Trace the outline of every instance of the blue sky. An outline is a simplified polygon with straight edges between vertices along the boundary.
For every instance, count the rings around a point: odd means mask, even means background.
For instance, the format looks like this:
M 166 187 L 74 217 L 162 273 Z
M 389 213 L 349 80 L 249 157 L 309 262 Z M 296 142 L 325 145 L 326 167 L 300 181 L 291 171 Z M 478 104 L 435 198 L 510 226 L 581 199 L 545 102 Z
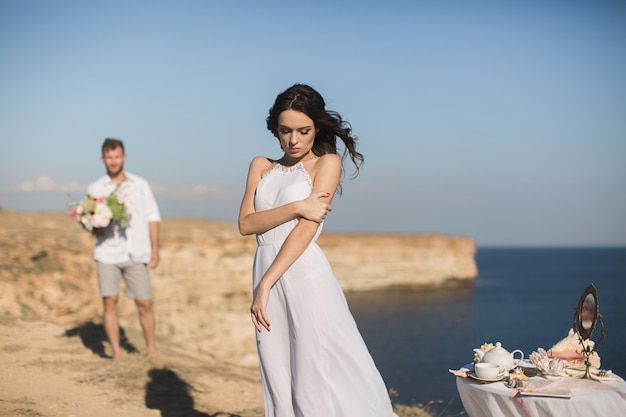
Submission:
M 359 178 L 344 182 L 344 195 L 335 200 L 326 230 L 425 233 L 472 236 L 479 246 L 518 245 L 626 245 L 626 4 L 622 1 L 342 1 L 293 2 L 289 1 L 150 1 L 0 1 L 0 205 L 5 209 L 33 212 L 64 210 L 68 197 L 81 198 L 88 183 L 105 173 L 99 158 L 104 137 L 116 137 L 125 141 L 128 157 L 126 168 L 151 180 L 164 217 L 191 216 L 219 219 L 235 223 L 249 162 L 255 155 L 281 156 L 277 142 L 265 128 L 265 116 L 276 95 L 295 82 L 309 83 L 325 97 L 329 109 L 339 111 L 352 125 L 366 160 Z

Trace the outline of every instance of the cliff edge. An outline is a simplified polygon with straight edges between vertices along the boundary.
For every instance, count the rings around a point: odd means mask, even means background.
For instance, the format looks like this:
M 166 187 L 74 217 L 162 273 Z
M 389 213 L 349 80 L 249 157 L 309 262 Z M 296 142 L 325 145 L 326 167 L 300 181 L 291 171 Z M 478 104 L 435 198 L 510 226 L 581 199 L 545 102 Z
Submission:
M 151 272 L 157 325 L 157 349 L 165 364 L 163 369 L 154 369 L 141 353 L 144 344 L 134 304 L 121 292 L 119 303 L 120 325 L 127 353 L 117 368 L 105 368 L 109 348 L 101 322 L 101 300 L 98 294 L 92 251 L 95 240 L 64 213 L 30 214 L 0 210 L 0 332 L 4 335 L 0 344 L 0 364 L 7 378 L 0 378 L 0 415 L 66 416 L 70 415 L 146 417 L 172 415 L 262 417 L 263 407 L 254 332 L 249 313 L 251 294 L 251 267 L 256 244 L 254 237 L 240 237 L 234 225 L 210 220 L 186 219 L 165 219 L 162 225 L 160 266 Z M 325 251 L 343 288 L 352 291 L 398 286 L 444 285 L 450 279 L 471 280 L 476 274 L 473 240 L 466 238 L 414 235 L 324 233 L 319 242 Z M 431 415 L 421 406 L 412 407 L 395 404 L 395 412 L 402 417 Z
M 204 352 L 237 364 L 255 366 L 257 360 L 248 310 L 251 296 L 251 267 L 256 244 L 255 237 L 240 237 L 235 225 L 216 221 L 185 218 L 164 219 L 161 230 L 161 264 L 152 274 L 155 309 L 160 335 L 175 343 L 180 343 L 199 353 Z M 100 319 L 101 301 L 97 291 L 95 267 L 91 255 L 95 240 L 64 213 L 30 214 L 0 210 L 0 310 L 0 314 L 21 319 L 45 319 L 60 324 L 74 324 Z M 318 239 L 345 291 L 375 290 L 387 287 L 440 286 L 451 280 L 472 280 L 477 274 L 474 242 L 471 238 L 428 235 L 325 233 Z M 121 325 L 131 328 L 137 328 L 135 306 L 124 296 L 120 296 Z

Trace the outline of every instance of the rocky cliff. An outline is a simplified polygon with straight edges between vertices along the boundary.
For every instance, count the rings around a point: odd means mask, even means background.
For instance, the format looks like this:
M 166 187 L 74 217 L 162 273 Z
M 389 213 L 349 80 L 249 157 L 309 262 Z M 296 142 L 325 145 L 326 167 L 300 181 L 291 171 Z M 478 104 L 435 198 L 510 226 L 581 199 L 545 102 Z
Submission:
M 234 225 L 215 221 L 182 218 L 164 220 L 161 231 L 161 265 L 152 272 L 155 308 L 159 336 L 184 345 L 191 351 L 201 352 L 242 365 L 256 366 L 256 354 L 248 311 L 251 289 L 251 266 L 256 243 L 254 237 L 240 237 Z M 43 318 L 62 324 L 73 324 L 100 319 L 101 301 L 97 293 L 95 269 L 91 256 L 94 239 L 64 213 L 28 214 L 0 210 L 0 314 L 24 319 Z M 451 279 L 470 280 L 477 275 L 474 242 L 469 238 L 433 235 L 356 234 L 326 233 L 319 240 L 343 288 L 348 291 L 371 290 L 393 286 L 442 286 Z M 134 305 L 123 296 L 120 300 L 121 325 L 128 328 L 138 328 Z
M 368 234 L 354 233 L 345 234 L 327 233 L 320 236 L 319 243 L 324 250 L 344 290 L 349 291 L 369 290 L 392 287 L 439 286 L 447 284 L 450 280 L 469 280 L 477 277 L 477 268 L 475 260 L 476 248 L 473 239 L 465 237 L 452 237 L 440 235 Z

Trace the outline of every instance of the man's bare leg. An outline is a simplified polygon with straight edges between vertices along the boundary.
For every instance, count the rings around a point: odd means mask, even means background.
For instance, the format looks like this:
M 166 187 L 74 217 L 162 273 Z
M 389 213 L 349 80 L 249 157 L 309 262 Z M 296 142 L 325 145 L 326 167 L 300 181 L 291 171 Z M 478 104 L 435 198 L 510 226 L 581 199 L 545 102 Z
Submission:
M 110 296 L 108 297 L 103 297 L 103 307 L 104 311 L 103 318 L 104 329 L 112 349 L 112 355 L 111 366 L 115 366 L 119 363 L 121 355 L 120 346 L 120 341 L 119 322 L 117 312 L 118 296 Z
M 151 300 L 135 300 L 138 309 L 140 322 L 142 327 L 143 332 L 147 348 L 147 354 L 151 362 L 156 366 L 161 367 L 162 365 L 156 354 L 155 343 L 155 322 Z

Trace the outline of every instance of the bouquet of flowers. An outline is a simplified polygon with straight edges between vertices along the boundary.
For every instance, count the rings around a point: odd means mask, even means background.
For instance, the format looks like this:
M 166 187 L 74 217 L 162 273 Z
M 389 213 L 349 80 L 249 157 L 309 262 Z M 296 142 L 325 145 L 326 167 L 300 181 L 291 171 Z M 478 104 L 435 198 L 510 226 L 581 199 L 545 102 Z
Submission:
M 78 202 L 73 200 L 68 204 L 69 208 L 69 215 L 76 219 L 84 229 L 95 235 L 100 235 L 104 229 L 116 221 L 121 227 L 129 227 L 130 217 L 123 200 L 117 193 L 117 187 L 111 194 L 105 197 L 94 197 L 88 194 L 82 201 Z

